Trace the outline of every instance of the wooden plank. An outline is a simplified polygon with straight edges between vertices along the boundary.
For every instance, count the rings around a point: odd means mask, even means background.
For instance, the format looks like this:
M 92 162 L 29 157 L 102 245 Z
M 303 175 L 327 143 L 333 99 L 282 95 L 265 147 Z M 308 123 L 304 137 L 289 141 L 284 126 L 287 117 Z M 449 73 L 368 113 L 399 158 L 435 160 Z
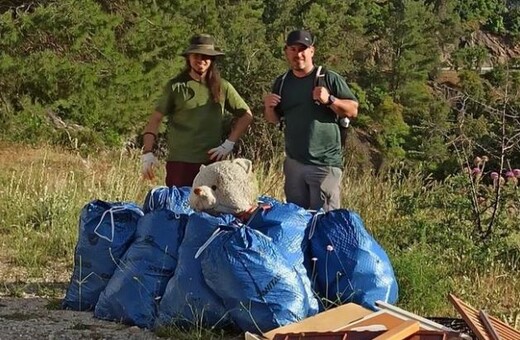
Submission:
M 405 339 L 408 340 L 438 340 L 459 339 L 458 334 L 460 333 L 455 332 L 433 331 L 420 330 L 420 331 Z
M 410 320 L 402 316 L 394 315 L 384 310 L 380 310 L 348 325 L 348 326 L 343 329 L 350 330 L 362 329 L 369 326 L 378 325 L 384 326 L 388 330 L 396 327 L 400 325 L 405 321 Z
M 488 316 L 486 312 L 482 310 L 479 312 L 479 316 L 482 321 L 483 325 L 490 336 L 492 340 L 501 340 L 501 337 L 498 335 L 496 330 Z
M 452 294 L 450 294 L 449 299 L 457 310 L 468 324 L 479 340 L 493 340 L 492 336 L 489 333 L 479 316 L 479 312 L 474 308 L 456 297 Z M 487 316 L 487 318 L 501 340 L 516 340 L 520 339 L 520 332 L 496 318 L 492 316 Z
M 389 330 L 373 339 L 374 340 L 402 340 L 406 338 L 411 336 L 420 330 L 419 322 L 411 320 L 408 320 L 403 322 L 399 325 L 393 328 L 389 329 Z
M 311 332 L 317 332 L 336 331 L 344 328 L 349 324 L 375 312 L 353 303 L 348 303 L 341 306 L 328 310 L 305 319 L 299 322 L 280 327 L 263 334 L 263 337 L 267 339 L 273 339 L 276 334 Z
M 454 331 L 450 328 L 425 318 L 402 309 L 396 306 L 378 300 L 375 303 L 376 307 L 395 315 L 403 317 L 404 319 L 408 319 L 417 321 L 420 323 L 421 329 L 428 330 Z
M 487 335 L 481 324 L 479 320 L 476 316 L 476 310 L 471 307 L 467 305 L 462 301 L 455 297 L 454 295 L 450 294 L 449 298 L 456 310 L 460 313 L 462 317 L 467 323 L 479 340 L 491 340 Z

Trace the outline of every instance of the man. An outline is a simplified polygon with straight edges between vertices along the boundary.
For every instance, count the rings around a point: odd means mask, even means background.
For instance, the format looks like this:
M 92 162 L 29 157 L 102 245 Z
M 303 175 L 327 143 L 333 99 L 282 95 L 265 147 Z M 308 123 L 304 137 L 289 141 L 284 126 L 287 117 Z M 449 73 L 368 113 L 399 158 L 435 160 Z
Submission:
M 244 134 L 253 119 L 252 114 L 248 106 L 229 82 L 221 78 L 215 63 L 217 57 L 225 54 L 215 48 L 214 39 L 210 35 L 202 34 L 193 37 L 188 48 L 182 54 L 186 60 L 186 69 L 168 82 L 160 99 L 144 130 L 143 137 L 142 174 L 145 179 L 154 179 L 154 168 L 158 162 L 152 151 L 157 138 L 159 128 L 164 116 L 168 119 L 166 134 L 168 150 L 166 169 L 166 186 L 191 186 L 194 179 L 201 165 L 224 159 L 230 154 L 236 141 Z M 222 130 L 224 110 L 230 111 L 237 119 L 227 139 L 221 144 Z
M 284 128 L 286 158 L 284 162 L 285 183 L 284 188 L 287 201 L 297 204 L 307 209 L 317 210 L 321 208 L 327 211 L 340 208 L 340 188 L 343 164 L 342 157 L 342 149 L 338 119 L 345 118 L 351 119 L 356 117 L 358 112 L 358 102 L 343 78 L 333 71 L 326 70 L 322 85 L 317 82 L 317 68 L 312 61 L 315 52 L 314 39 L 308 31 L 298 30 L 290 33 L 286 38 L 285 55 L 291 69 L 275 81 L 272 92 L 264 98 L 264 118 L 271 123 L 278 124 L 283 118 Z

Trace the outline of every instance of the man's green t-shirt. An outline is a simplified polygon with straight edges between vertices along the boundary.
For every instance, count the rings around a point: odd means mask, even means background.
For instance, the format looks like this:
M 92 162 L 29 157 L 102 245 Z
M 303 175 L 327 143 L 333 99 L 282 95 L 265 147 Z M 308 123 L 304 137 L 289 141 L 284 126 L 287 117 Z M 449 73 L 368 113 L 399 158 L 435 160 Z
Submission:
M 249 108 L 245 102 L 229 82 L 222 78 L 221 85 L 221 100 L 217 104 L 213 99 L 210 91 L 206 85 L 191 78 L 185 71 L 178 76 L 170 80 L 165 87 L 164 92 L 155 109 L 167 116 L 167 131 L 168 161 L 176 161 L 192 163 L 206 163 L 210 161 L 207 151 L 220 145 L 222 141 L 223 121 L 225 110 L 238 117 L 243 115 Z
M 290 70 L 283 83 L 281 94 L 281 102 L 277 108 L 277 112 L 281 112 L 285 120 L 285 147 L 287 155 L 303 164 L 333 166 L 342 168 L 342 148 L 339 128 L 336 115 L 331 109 L 324 105 L 317 105 L 313 99 L 312 92 L 315 86 L 317 67 L 311 73 L 301 78 L 296 77 Z M 345 81 L 340 75 L 328 69 L 325 75 L 325 86 L 331 94 L 340 99 L 346 99 L 357 100 Z M 274 86 L 273 92 L 278 93 Z M 281 81 L 275 81 L 276 85 Z

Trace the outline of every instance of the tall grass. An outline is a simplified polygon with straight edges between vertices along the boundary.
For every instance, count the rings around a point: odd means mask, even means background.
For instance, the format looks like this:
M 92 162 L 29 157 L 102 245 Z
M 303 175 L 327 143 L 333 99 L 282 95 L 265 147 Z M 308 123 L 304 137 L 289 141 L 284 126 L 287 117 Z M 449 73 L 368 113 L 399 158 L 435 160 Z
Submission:
M 71 265 L 74 248 L 77 238 L 79 213 L 84 205 L 95 198 L 110 201 L 130 201 L 141 202 L 150 185 L 139 180 L 138 159 L 136 155 L 121 153 L 107 153 L 94 158 L 82 158 L 78 155 L 58 152 L 49 147 L 35 150 L 17 146 L 17 152 L 3 152 L 5 163 L 4 170 L 0 172 L 0 185 L 2 189 L 0 199 L 0 211 L 1 221 L 0 232 L 3 241 L 7 245 L 5 254 L 12 264 L 28 271 L 28 276 L 40 276 L 46 271 L 46 267 L 61 264 Z
M 400 285 L 400 307 L 426 316 L 457 315 L 445 296 L 451 291 L 478 308 L 485 308 L 490 312 L 517 326 L 520 313 L 520 254 L 518 242 L 519 232 L 506 239 L 498 237 L 490 244 L 478 244 L 465 231 L 471 224 L 464 209 L 465 196 L 449 182 L 433 182 L 418 173 L 407 174 L 395 173 L 381 175 L 352 173 L 348 168 L 343 179 L 342 201 L 343 207 L 357 211 L 364 220 L 367 228 L 383 246 L 391 257 Z M 84 205 L 94 199 L 142 203 L 150 187 L 163 184 L 164 172 L 161 168 L 154 183 L 140 180 L 139 155 L 125 151 L 106 152 L 86 158 L 49 147 L 32 148 L 16 145 L 0 144 L 0 156 L 4 162 L 0 175 L 0 242 L 3 251 L 0 255 L 0 267 L 7 264 L 8 270 L 0 273 L 0 283 L 10 280 L 68 281 L 72 268 L 74 248 L 77 240 L 79 214 Z M 283 200 L 283 156 L 274 157 L 269 163 L 254 161 L 254 167 L 261 193 Z

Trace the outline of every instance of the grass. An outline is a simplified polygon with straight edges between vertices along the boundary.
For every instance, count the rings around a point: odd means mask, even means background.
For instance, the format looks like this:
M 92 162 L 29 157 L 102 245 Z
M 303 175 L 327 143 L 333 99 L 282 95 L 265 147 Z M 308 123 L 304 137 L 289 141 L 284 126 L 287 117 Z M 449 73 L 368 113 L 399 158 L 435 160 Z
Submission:
M 3 240 L 9 241 L 8 258 L 15 265 L 29 271 L 28 276 L 41 276 L 47 267 L 70 267 L 72 256 L 77 238 L 77 226 L 79 213 L 83 205 L 94 199 L 113 201 L 127 200 L 141 202 L 150 185 L 142 182 L 138 176 L 138 159 L 131 155 L 127 159 L 123 153 L 114 156 L 110 154 L 102 155 L 97 159 L 83 159 L 79 155 L 61 154 L 50 148 L 45 148 L 40 150 L 26 149 L 20 150 L 18 146 L 17 154 L 0 152 L 0 157 L 4 157 L 6 165 L 0 174 L 0 185 L 3 189 L 0 211 Z
M 497 228 L 511 231 L 507 237 L 497 237 L 486 243 L 478 242 L 471 237 L 472 220 L 466 204 L 468 199 L 453 182 L 432 182 L 420 174 L 403 175 L 398 173 L 376 176 L 370 173 L 354 174 L 346 171 L 343 184 L 343 206 L 356 211 L 362 216 L 367 228 L 387 251 L 392 260 L 400 285 L 399 307 L 424 316 L 458 316 L 446 297 L 451 292 L 475 307 L 486 311 L 518 328 L 520 324 L 520 240 L 520 231 L 515 216 L 505 215 Z M 30 283 L 41 293 L 52 298 L 60 298 L 65 291 L 54 283 L 66 284 L 70 278 L 76 241 L 79 212 L 84 205 L 94 199 L 113 201 L 130 201 L 142 204 L 149 189 L 162 183 L 163 173 L 161 168 L 154 183 L 140 180 L 139 154 L 122 151 L 101 153 L 87 158 L 50 147 L 33 148 L 26 146 L 0 143 L 0 156 L 3 164 L 0 173 L 0 244 L 3 250 L 0 259 L 0 293 L 21 296 Z M 261 193 L 283 200 L 283 181 L 282 158 L 278 157 L 267 163 L 255 162 L 255 170 Z M 193 333 L 171 330 L 165 335 L 188 339 L 223 338 L 222 334 L 201 330 Z M 520 201 L 517 196 L 511 204 L 517 207 Z

